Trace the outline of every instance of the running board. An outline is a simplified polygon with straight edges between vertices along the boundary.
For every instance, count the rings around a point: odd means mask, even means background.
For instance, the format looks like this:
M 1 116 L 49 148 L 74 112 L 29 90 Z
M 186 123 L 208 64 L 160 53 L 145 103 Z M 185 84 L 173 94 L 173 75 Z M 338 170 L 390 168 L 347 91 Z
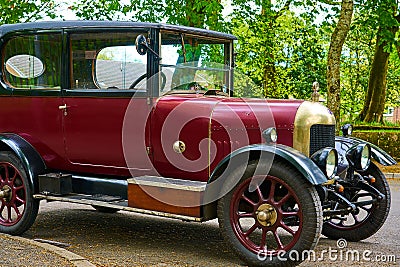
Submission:
M 138 208 L 128 206 L 128 201 L 120 199 L 109 200 L 105 201 L 95 200 L 96 197 L 91 195 L 76 194 L 72 194 L 64 196 L 57 196 L 41 194 L 34 194 L 33 197 L 40 200 L 55 201 L 66 202 L 70 203 L 81 204 L 103 207 L 127 211 L 143 214 L 169 218 L 179 219 L 185 221 L 191 221 L 200 222 L 204 220 L 200 217 L 196 217 L 157 211 Z
M 139 176 L 127 180 L 128 184 L 128 207 L 164 212 L 170 214 L 178 214 L 184 216 L 196 217 L 199 218 L 204 217 L 202 206 L 203 197 L 207 184 L 206 182 L 194 181 L 154 176 Z

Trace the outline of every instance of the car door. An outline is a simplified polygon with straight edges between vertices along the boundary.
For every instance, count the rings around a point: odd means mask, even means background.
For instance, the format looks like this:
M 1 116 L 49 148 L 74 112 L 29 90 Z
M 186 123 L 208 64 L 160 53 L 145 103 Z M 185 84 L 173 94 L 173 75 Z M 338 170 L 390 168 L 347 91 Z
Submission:
M 104 31 L 98 32 L 69 32 L 69 41 L 70 87 L 63 92 L 63 122 L 65 141 L 65 149 L 68 160 L 75 165 L 76 171 L 111 175 L 126 176 L 134 174 L 146 173 L 151 167 L 147 151 L 148 139 L 147 122 L 150 118 L 149 92 L 146 81 L 147 77 L 147 56 L 142 56 L 138 54 L 134 45 L 136 36 L 144 31 Z M 130 155 L 127 162 L 126 155 Z
M 62 64 L 61 60 L 62 50 L 62 32 L 58 30 L 44 32 L 40 31 L 22 32 L 4 37 L 4 43 L 1 53 L 1 62 L 4 67 L 1 79 L 1 94 L 8 97 L 2 97 L 0 101 L 0 118 L 1 132 L 19 135 L 34 147 L 42 157 L 48 169 L 61 169 L 65 167 L 64 157 L 63 136 L 61 124 L 62 118 L 58 107 L 62 105 L 61 92 L 61 75 Z

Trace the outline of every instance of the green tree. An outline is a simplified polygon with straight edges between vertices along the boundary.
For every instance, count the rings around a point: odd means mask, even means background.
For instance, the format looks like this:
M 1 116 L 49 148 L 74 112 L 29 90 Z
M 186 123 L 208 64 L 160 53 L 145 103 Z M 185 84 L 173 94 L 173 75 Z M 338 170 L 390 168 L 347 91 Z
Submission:
M 387 82 L 389 64 L 390 52 L 394 50 L 394 46 L 399 46 L 396 36 L 399 28 L 400 15 L 398 13 L 398 4 L 396 0 L 375 0 L 371 1 L 365 1 L 363 7 L 367 9 L 371 14 L 364 24 L 377 29 L 375 50 L 370 72 L 368 87 L 365 97 L 364 105 L 359 117 L 360 121 L 370 122 L 374 121 L 383 123 L 383 114 L 385 107 L 387 87 L 388 81 Z
M 237 0 L 233 2 L 235 8 L 231 28 L 233 33 L 238 36 L 239 40 L 237 48 L 237 62 L 239 69 L 250 75 L 256 84 L 262 86 L 262 95 L 266 97 L 276 96 L 277 81 L 276 54 L 277 54 L 275 42 L 278 31 L 277 29 L 280 22 L 280 18 L 286 14 L 289 10 L 292 0 L 282 1 L 277 1 L 274 5 L 271 0 L 267 0 L 255 1 L 255 6 L 249 5 L 248 1 Z
M 374 48 L 376 31 L 364 25 L 363 21 L 365 17 L 365 14 L 361 14 L 358 9 L 355 14 L 352 26 L 343 49 L 341 64 L 341 118 L 345 121 L 354 122 L 357 118 L 362 108 L 365 94 L 365 90 L 368 86 L 368 78 L 371 64 L 374 52 Z
M 0 24 L 9 24 L 21 22 L 26 22 L 33 21 L 41 19 L 45 17 L 54 18 L 56 17 L 55 12 L 55 5 L 54 0 L 9 0 L 5 1 L 0 1 Z
M 223 7 L 220 0 L 183 0 L 179 1 L 171 0 L 164 0 L 160 1 L 154 0 L 141 1 L 137 0 L 132 0 L 127 4 L 123 5 L 119 0 L 96 0 L 92 1 L 75 1 L 72 7 L 78 17 L 86 19 L 103 19 L 107 20 L 118 19 L 131 19 L 144 22 L 159 22 L 164 21 L 168 23 L 204 28 L 215 30 L 223 30 L 223 24 L 222 13 Z
M 123 6 L 119 0 L 95 0 L 93 1 L 75 1 L 71 7 L 71 10 L 73 10 L 77 16 L 77 17 L 89 20 L 109 20 L 118 19 L 124 15 L 130 9 L 126 6 Z
M 313 81 L 319 81 L 325 88 L 326 51 L 325 47 L 327 40 L 324 36 L 325 32 L 324 27 L 319 27 L 315 21 L 315 17 L 320 11 L 318 7 L 307 2 L 308 6 L 304 5 L 303 1 L 255 1 L 256 5 L 249 5 L 247 1 L 234 1 L 235 11 L 232 17 L 231 30 L 238 38 L 238 44 L 236 48 L 237 55 L 236 59 L 237 69 L 243 72 L 262 88 L 252 95 L 258 96 L 284 98 L 293 97 L 310 99 Z M 299 6 L 305 11 L 300 14 L 295 6 Z
M 202 28 L 207 28 L 213 30 L 223 30 L 224 28 L 222 14 L 223 7 L 221 4 L 221 0 L 182 0 L 178 1 L 174 0 L 167 0 L 159 1 L 155 0 L 145 1 L 131 0 L 130 10 L 135 11 L 134 19 L 156 22 L 159 22 L 165 20 L 169 23 Z
M 342 49 L 348 33 L 349 32 L 352 19 L 354 5 L 353 0 L 343 0 L 341 4 L 341 9 L 340 16 L 334 31 L 332 35 L 328 54 L 327 63 L 327 75 L 328 97 L 328 107 L 333 113 L 337 121 L 340 122 L 340 72 Z M 337 123 L 337 131 L 339 128 L 340 123 Z

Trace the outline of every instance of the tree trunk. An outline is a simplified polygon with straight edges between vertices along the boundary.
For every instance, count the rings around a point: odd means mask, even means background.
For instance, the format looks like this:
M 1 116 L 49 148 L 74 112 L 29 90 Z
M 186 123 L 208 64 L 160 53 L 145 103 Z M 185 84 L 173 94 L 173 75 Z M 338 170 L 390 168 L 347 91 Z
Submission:
M 327 64 L 327 74 L 328 96 L 328 107 L 333 113 L 336 119 L 337 123 L 337 132 L 340 127 L 340 68 L 341 56 L 342 48 L 350 28 L 350 26 L 352 19 L 353 9 L 354 5 L 353 0 L 343 0 L 341 4 L 341 12 L 339 20 L 331 38 L 330 48 L 329 48 Z
M 385 52 L 384 48 L 388 45 L 386 41 L 382 42 L 381 37 L 383 30 L 382 28 L 379 28 L 377 35 L 376 47 L 369 78 L 368 89 L 366 95 L 363 109 L 360 114 L 359 119 L 365 122 L 374 122 L 372 121 L 383 123 L 383 114 L 385 106 L 387 79 L 388 65 L 390 53 Z M 392 30 L 394 33 L 398 30 L 394 28 Z
M 266 57 L 271 60 L 267 60 L 266 60 L 265 64 L 263 67 L 264 72 L 263 73 L 263 89 L 264 95 L 266 98 L 270 97 L 274 97 L 274 91 L 277 87 L 276 76 L 276 69 L 273 61 L 272 60 L 275 56 L 271 53 L 268 53 Z

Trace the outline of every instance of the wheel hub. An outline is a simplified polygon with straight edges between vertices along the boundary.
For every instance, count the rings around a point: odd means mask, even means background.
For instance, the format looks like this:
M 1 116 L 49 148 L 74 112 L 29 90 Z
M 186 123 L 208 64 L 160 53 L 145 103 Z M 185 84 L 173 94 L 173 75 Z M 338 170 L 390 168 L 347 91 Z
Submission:
M 272 205 L 268 204 L 263 204 L 259 206 L 256 212 L 256 216 L 259 223 L 264 226 L 269 226 L 267 227 L 274 225 L 277 220 L 277 214 L 276 210 Z
M 0 199 L 5 199 L 5 201 L 9 202 L 11 199 L 12 195 L 12 191 L 10 187 L 11 186 L 5 185 L 0 191 Z

